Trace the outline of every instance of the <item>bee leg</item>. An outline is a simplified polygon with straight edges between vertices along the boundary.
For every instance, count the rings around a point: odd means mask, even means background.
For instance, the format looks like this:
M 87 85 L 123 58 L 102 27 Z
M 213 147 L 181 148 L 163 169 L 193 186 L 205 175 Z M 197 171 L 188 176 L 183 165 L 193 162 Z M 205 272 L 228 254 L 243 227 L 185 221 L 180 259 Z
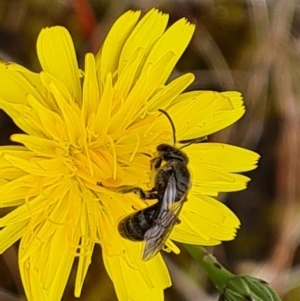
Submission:
M 154 188 L 148 191 L 145 191 L 138 187 L 135 187 L 135 190 L 133 192 L 139 196 L 140 198 L 144 200 L 149 199 L 157 199 L 158 197 L 157 193 L 154 189 Z
M 97 185 L 105 188 L 109 190 L 114 192 L 126 194 L 128 193 L 132 193 L 132 192 L 136 194 L 142 199 L 144 200 L 149 199 L 157 199 L 158 197 L 157 193 L 154 188 L 148 191 L 144 191 L 142 188 L 128 185 L 125 185 L 117 187 L 109 187 L 104 185 L 100 182 L 97 182 Z
M 107 189 L 114 192 L 126 194 L 127 193 L 135 192 L 136 189 L 140 189 L 140 188 L 133 186 L 128 185 L 124 185 L 117 187 L 109 187 L 104 185 L 100 182 L 97 182 L 98 187 L 99 186 Z
M 157 157 L 153 158 L 150 162 L 151 168 L 152 171 L 154 169 L 155 170 L 159 169 L 161 165 L 163 159 L 161 158 L 163 157 Z

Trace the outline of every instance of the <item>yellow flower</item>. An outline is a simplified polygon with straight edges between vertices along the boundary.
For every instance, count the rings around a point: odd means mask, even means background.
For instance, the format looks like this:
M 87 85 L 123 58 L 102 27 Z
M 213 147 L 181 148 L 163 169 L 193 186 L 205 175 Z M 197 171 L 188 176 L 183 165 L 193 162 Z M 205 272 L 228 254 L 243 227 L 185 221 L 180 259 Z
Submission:
M 17 207 L 0 220 L 0 254 L 20 238 L 19 263 L 22 280 L 28 300 L 59 301 L 62 295 L 75 257 L 79 257 L 74 296 L 79 296 L 91 259 L 95 243 L 101 244 L 106 269 L 114 284 L 119 300 L 163 300 L 163 290 L 172 284 L 167 269 L 160 253 L 149 261 L 141 261 L 142 243 L 133 242 L 122 238 L 118 232 L 118 223 L 121 218 L 151 204 L 140 200 L 135 194 L 118 194 L 96 185 L 99 181 L 109 186 L 136 185 L 146 189 L 150 187 L 150 160 L 147 154 L 153 157 L 157 145 L 164 143 L 172 144 L 172 129 L 166 117 L 159 113 L 158 109 L 166 110 L 175 123 L 178 141 L 208 135 L 232 124 L 244 114 L 244 107 L 240 92 L 219 93 L 208 91 L 183 92 L 194 79 L 193 74 L 186 74 L 170 82 L 165 83 L 190 40 L 195 27 L 186 20 L 181 19 L 166 30 L 168 15 L 153 9 L 139 21 L 140 12 L 129 11 L 120 17 L 112 27 L 99 53 L 95 56 L 89 52 L 86 56 L 84 72 L 79 69 L 72 40 L 67 30 L 61 27 L 46 28 L 40 33 L 37 43 L 37 51 L 43 72 L 34 73 L 16 64 L 10 63 L 0 63 L 0 107 L 9 114 L 25 134 L 15 134 L 10 138 L 21 145 L 0 147 L 0 207 Z M 215 245 L 234 238 L 240 221 L 227 207 L 213 198 L 221 191 L 232 191 L 244 189 L 250 179 L 236 173 L 254 169 L 259 155 L 245 149 L 218 143 L 202 143 L 189 146 L 185 150 L 190 159 L 189 166 L 193 175 L 193 185 L 180 216 L 181 223 L 175 226 L 169 238 L 181 242 L 205 245 Z M 169 239 L 166 246 L 178 254 L 178 248 Z

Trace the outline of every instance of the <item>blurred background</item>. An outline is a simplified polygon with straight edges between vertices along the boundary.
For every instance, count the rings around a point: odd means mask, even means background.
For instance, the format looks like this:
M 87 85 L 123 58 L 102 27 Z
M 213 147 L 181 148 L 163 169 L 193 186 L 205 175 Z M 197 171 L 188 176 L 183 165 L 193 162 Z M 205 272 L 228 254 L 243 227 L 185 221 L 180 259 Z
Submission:
M 197 26 L 192 42 L 179 62 L 172 77 L 191 71 L 196 75 L 196 80 L 189 89 L 212 90 L 220 91 L 237 90 L 243 92 L 247 113 L 236 125 L 210 137 L 210 141 L 225 142 L 255 150 L 262 156 L 258 169 L 247 174 L 252 179 L 247 190 L 219 196 L 240 218 L 242 225 L 235 240 L 210 249 L 225 266 L 235 273 L 251 275 L 269 281 L 284 301 L 300 301 L 300 180 L 300 108 L 300 0 L 118 0 L 0 0 L 0 57 L 4 60 L 15 61 L 34 71 L 41 70 L 36 55 L 36 39 L 43 26 L 62 25 L 68 28 L 73 38 L 79 61 L 83 67 L 84 54 L 88 51 L 96 52 L 114 21 L 127 9 L 140 9 L 145 12 L 154 6 L 170 14 L 170 24 L 182 17 L 186 17 Z M 166 256 L 173 282 L 173 286 L 165 292 L 166 300 L 197 301 L 217 301 L 218 295 L 206 275 L 182 247 L 182 256 Z M 113 286 L 102 264 L 101 248 L 97 246 L 83 289 L 82 298 L 76 299 L 73 295 L 76 266 L 73 271 L 63 297 L 64 301 L 80 300 L 97 301 L 116 300 Z M 0 301 L 25 301 L 17 264 L 17 244 L 0 256 Z M 20 131 L 4 113 L 0 110 L 0 145 L 10 144 L 9 138 L 11 134 Z

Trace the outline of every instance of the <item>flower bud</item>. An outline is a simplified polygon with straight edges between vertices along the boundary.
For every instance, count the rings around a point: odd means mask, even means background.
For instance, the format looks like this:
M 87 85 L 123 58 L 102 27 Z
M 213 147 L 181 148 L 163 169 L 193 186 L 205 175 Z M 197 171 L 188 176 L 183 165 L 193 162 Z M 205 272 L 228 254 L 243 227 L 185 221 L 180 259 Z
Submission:
M 267 282 L 247 275 L 239 275 L 235 276 L 229 280 L 223 292 L 219 298 L 219 301 L 280 301 L 280 299 L 276 293 L 272 289 Z

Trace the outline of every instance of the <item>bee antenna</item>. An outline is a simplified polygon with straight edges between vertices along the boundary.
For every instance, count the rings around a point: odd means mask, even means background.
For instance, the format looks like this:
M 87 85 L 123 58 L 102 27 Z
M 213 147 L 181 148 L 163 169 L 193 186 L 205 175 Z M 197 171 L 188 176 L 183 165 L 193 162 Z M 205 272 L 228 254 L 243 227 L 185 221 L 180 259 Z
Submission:
M 186 148 L 184 147 L 191 146 L 189 145 L 196 143 L 194 141 L 190 141 L 190 142 L 186 144 L 179 148 L 181 149 Z
M 204 137 L 193 138 L 195 139 L 182 140 L 178 142 L 180 143 L 184 143 L 186 144 L 179 148 L 182 149 L 186 147 L 191 145 L 192 144 L 197 144 L 207 140 L 209 138 L 206 136 L 202 136 Z
M 176 141 L 176 132 L 174 124 L 169 114 L 165 111 L 161 109 L 158 109 L 158 111 L 164 114 L 168 119 L 171 125 L 173 133 L 173 141 L 175 147 Z

